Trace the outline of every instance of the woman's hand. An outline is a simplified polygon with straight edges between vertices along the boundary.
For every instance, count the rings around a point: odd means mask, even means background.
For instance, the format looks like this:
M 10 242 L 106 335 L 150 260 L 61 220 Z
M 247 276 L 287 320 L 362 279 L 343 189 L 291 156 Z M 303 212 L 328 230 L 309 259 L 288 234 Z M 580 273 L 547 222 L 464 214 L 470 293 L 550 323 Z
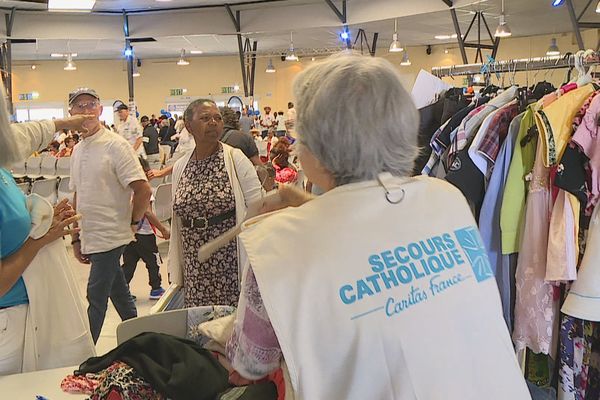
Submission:
M 297 207 L 315 198 L 316 197 L 303 191 L 291 185 L 285 184 L 279 184 L 278 191 L 265 197 L 263 205 L 260 211 L 261 214 L 279 210 L 290 206 L 293 207 Z
M 70 225 L 81 219 L 81 215 L 74 215 L 74 216 L 63 218 L 60 222 L 54 223 L 46 234 L 41 238 L 37 240 L 41 243 L 39 244 L 45 245 L 49 244 L 58 239 L 67 235 L 72 235 L 78 233 L 80 230 L 80 228 L 67 229 L 69 225 Z
M 54 208 L 54 212 L 53 221 L 51 226 L 55 226 L 67 218 L 69 218 L 75 215 L 75 211 L 72 207 L 68 202 L 68 199 L 62 199 Z

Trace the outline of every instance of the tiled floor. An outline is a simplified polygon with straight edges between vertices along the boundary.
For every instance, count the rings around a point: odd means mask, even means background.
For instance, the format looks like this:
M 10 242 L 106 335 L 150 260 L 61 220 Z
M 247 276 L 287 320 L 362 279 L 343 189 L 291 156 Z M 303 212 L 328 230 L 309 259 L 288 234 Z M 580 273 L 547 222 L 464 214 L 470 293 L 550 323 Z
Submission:
M 138 316 L 148 315 L 151 307 L 155 304 L 156 300 L 149 300 L 150 287 L 148 283 L 148 274 L 144 264 L 140 259 L 133 279 L 130 284 L 130 289 L 133 295 L 137 296 L 136 304 Z M 121 320 L 111 302 L 109 301 L 108 309 L 101 334 L 96 347 L 98 355 L 102 355 L 116 347 L 116 329 Z M 86 288 L 90 269 L 89 265 L 81 264 L 72 256 L 72 267 L 78 280 L 80 291 L 87 310 L 87 301 L 85 300 Z M 163 260 L 160 271 L 164 288 L 168 288 L 167 275 L 167 255 L 169 242 L 157 238 L 158 242 L 159 252 Z M 68 251 L 72 255 L 72 251 L 69 245 Z

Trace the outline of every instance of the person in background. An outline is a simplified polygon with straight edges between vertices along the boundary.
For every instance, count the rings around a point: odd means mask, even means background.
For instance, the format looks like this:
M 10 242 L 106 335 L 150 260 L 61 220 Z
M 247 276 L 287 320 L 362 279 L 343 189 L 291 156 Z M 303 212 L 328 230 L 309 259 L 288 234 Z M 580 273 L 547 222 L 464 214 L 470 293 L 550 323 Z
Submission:
M 78 143 L 80 139 L 79 134 L 75 133 L 74 132 L 71 136 L 75 142 L 76 145 Z
M 250 161 L 241 151 L 219 141 L 223 132 L 223 119 L 214 101 L 207 99 L 199 99 L 191 102 L 184 113 L 186 128 L 194 138 L 195 148 L 184 155 L 174 165 L 172 181 L 173 205 L 172 227 L 168 261 L 169 276 L 173 283 L 184 287 L 184 303 L 186 308 L 204 305 L 235 305 L 239 294 L 239 275 L 246 262 L 245 256 L 239 249 L 236 241 L 232 241 L 203 263 L 198 260 L 198 248 L 231 229 L 245 218 L 247 207 L 261 198 L 262 190 L 255 169 Z
M 259 155 L 258 149 L 254 140 L 250 135 L 239 130 L 239 124 L 234 110 L 229 107 L 219 107 L 219 110 L 223 119 L 223 133 L 220 139 L 220 141 L 229 145 L 242 151 L 254 165 L 262 165 Z
M 143 116 L 140 121 L 142 125 L 143 129 L 143 143 L 148 163 L 151 169 L 160 166 L 160 161 L 159 136 L 158 132 L 150 123 L 148 116 Z
M 175 128 L 176 134 L 180 134 L 183 129 L 184 129 L 185 125 L 183 120 L 183 116 L 179 116 L 177 119 L 177 121 L 175 124 Z
M 270 158 L 276 173 L 275 181 L 278 183 L 294 183 L 297 181 L 298 173 L 296 169 L 289 163 L 290 151 L 290 145 L 286 138 L 280 138 L 278 142 L 273 147 L 270 152 Z
M 275 119 L 273 115 L 271 113 L 271 107 L 267 106 L 265 107 L 264 108 L 264 114 L 263 114 L 260 119 L 261 135 L 264 139 L 266 137 L 269 129 L 273 127 L 275 123 Z
M 50 258 L 48 252 L 56 249 L 63 253 L 63 259 L 67 260 L 66 249 L 61 238 L 77 232 L 77 228 L 68 227 L 80 218 L 66 201 L 61 201 L 53 208 L 46 201 L 46 207 L 50 209 L 49 227 L 42 236 L 32 234 L 33 222 L 30 212 L 33 202 L 26 198 L 15 182 L 9 171 L 11 166 L 26 159 L 39 148 L 41 143 L 47 143 L 53 139 L 55 132 L 65 129 L 84 131 L 86 122 L 93 117 L 84 115 L 68 118 L 9 124 L 9 115 L 6 107 L 4 90 L 0 89 L 0 198 L 0 376 L 43 369 L 65 367 L 77 364 L 94 355 L 95 351 L 85 319 L 84 308 L 69 264 L 56 263 L 56 258 Z M 48 274 L 52 279 L 53 287 L 48 286 Z M 69 285 L 69 276 L 73 281 L 73 286 Z
M 263 139 L 259 139 L 261 140 L 265 143 L 266 143 L 264 146 L 265 150 L 265 154 L 264 156 L 260 156 L 262 162 L 266 163 L 270 161 L 272 161 L 271 155 L 271 151 L 272 149 L 279 140 L 276 135 L 276 132 L 274 128 L 270 128 L 268 132 L 267 137 Z
M 59 144 L 63 144 L 65 139 L 69 136 L 69 130 L 65 129 L 63 129 L 55 134 L 55 136 L 54 140 L 58 142 Z
M 275 121 L 276 126 L 276 134 L 278 138 L 286 135 L 286 123 L 285 125 L 286 119 L 282 110 L 277 113 L 276 122 Z
M 59 154 L 60 144 L 58 141 L 53 141 L 51 142 L 50 142 L 47 148 L 46 152 L 51 155 L 56 157 Z
M 157 245 L 155 230 L 158 230 L 162 234 L 162 238 L 166 240 L 170 238 L 170 230 L 160 222 L 152 210 L 153 196 L 144 216 L 138 225 L 134 240 L 128 244 L 123 253 L 123 263 L 122 267 L 126 282 L 130 284 L 136 270 L 137 264 L 140 259 L 145 263 L 149 278 L 149 284 L 151 288 L 149 298 L 151 300 L 157 300 L 163 295 L 165 291 L 161 286 L 162 282 L 160 271 L 159 261 L 162 262 Z
M 243 108 L 241 117 L 239 119 L 240 130 L 245 133 L 250 134 L 250 131 L 253 127 L 253 120 L 254 119 L 249 116 L 248 115 L 248 110 Z
M 72 153 L 72 151 L 77 142 L 74 137 L 67 137 L 64 142 L 65 143 L 65 147 L 55 156 L 59 158 L 64 157 L 70 157 Z
M 148 208 L 152 192 L 138 158 L 129 142 L 120 135 L 111 132 L 102 127 L 99 120 L 103 110 L 98 95 L 93 89 L 79 88 L 69 94 L 70 115 L 93 114 L 95 118 L 86 122 L 87 132 L 81 134 L 83 139 L 74 149 L 71 159 L 71 171 L 70 188 L 74 193 L 74 208 L 82 214 L 80 233 L 74 233 L 72 242 L 74 255 L 79 262 L 91 265 L 87 289 L 88 315 L 93 341 L 97 342 L 102 328 L 107 308 L 109 297 L 123 321 L 137 316 L 137 312 L 120 264 L 120 259 L 127 244 L 131 242 L 138 227 Z
M 296 114 L 296 110 L 293 103 L 289 101 L 288 105 L 288 109 L 285 124 L 287 132 L 287 135 L 293 138 L 295 137 L 295 128 Z
M 127 140 L 139 156 L 145 158 L 145 153 L 143 145 L 143 130 L 135 116 L 131 115 L 128 106 L 124 104 L 118 105 L 117 111 L 120 122 L 117 127 L 117 133 Z

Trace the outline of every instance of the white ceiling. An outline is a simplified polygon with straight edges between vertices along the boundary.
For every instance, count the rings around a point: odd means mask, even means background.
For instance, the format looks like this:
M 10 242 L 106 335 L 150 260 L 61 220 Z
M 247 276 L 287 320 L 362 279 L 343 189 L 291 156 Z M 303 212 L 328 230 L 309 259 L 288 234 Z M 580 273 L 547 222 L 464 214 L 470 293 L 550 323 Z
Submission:
M 176 30 L 179 21 L 182 16 L 181 12 L 162 12 L 158 14 L 135 15 L 136 26 L 151 25 L 144 27 L 144 36 L 156 30 L 155 42 L 134 44 L 136 56 L 141 59 L 178 57 L 180 50 L 200 49 L 207 55 L 226 55 L 237 54 L 238 48 L 234 29 L 224 9 L 218 8 L 210 12 L 220 16 L 219 25 L 221 34 L 168 34 L 172 30 Z M 61 31 L 54 26 L 49 39 L 39 39 L 44 36 L 43 26 L 37 26 L 38 31 L 34 31 L 30 24 L 19 31 L 19 37 L 26 37 L 25 32 L 32 32 L 38 40 L 35 44 L 13 44 L 13 60 L 48 60 L 51 52 L 78 52 L 78 59 L 116 59 L 123 56 L 124 40 L 114 33 L 115 27 L 122 30 L 122 23 L 119 18 L 110 29 L 112 37 L 98 29 L 96 39 L 93 31 L 82 34 L 86 39 L 78 39 L 68 32 L 61 38 Z M 555 9 L 550 6 L 550 0 L 505 0 L 507 19 L 515 36 L 524 36 L 568 32 L 572 30 L 566 5 Z M 409 46 L 448 43 L 434 39 L 435 34 L 454 34 L 450 12 L 442 7 L 441 11 L 398 17 L 398 33 L 403 44 Z M 294 29 L 294 44 L 296 48 L 315 48 L 338 47 L 342 45 L 337 35 L 341 30 L 341 24 L 333 22 L 328 25 L 304 29 Z M 149 7 L 183 7 L 193 5 L 224 4 L 215 0 L 175 0 L 166 3 L 153 0 L 98 0 L 95 9 L 119 11 L 124 5 L 129 9 L 145 9 Z M 497 26 L 502 0 L 489 0 L 456 9 L 463 34 L 472 20 L 474 11 L 480 10 L 484 12 L 492 34 Z M 257 40 L 259 52 L 273 52 L 284 51 L 289 45 L 289 30 L 269 31 L 269 24 L 265 24 L 262 31 L 246 32 L 246 37 Z M 359 28 L 366 30 L 370 41 L 373 32 L 379 32 L 378 47 L 388 46 L 393 32 L 393 19 L 384 19 L 349 26 L 353 41 Z M 600 22 L 600 16 L 590 7 L 583 20 L 590 22 Z M 272 7 L 290 4 L 290 0 L 283 2 L 256 4 L 251 7 Z M 358 7 L 362 0 L 348 0 L 349 18 L 352 14 L 353 6 Z M 583 9 L 588 0 L 573 0 L 578 13 Z M 321 0 L 292 0 L 291 4 L 318 3 L 325 3 Z M 442 4 L 441 0 L 419 0 L 430 7 Z M 475 25 L 468 38 L 471 42 L 476 41 L 477 34 Z M 15 30 L 18 30 L 19 21 L 30 16 L 19 16 L 15 20 Z M 328 7 L 318 11 L 331 14 L 326 16 L 336 18 Z M 0 0 L 0 7 L 10 3 L 24 3 Z M 395 0 L 402 3 L 414 3 L 418 0 Z M 482 33 L 482 39 L 489 39 L 485 29 Z M 85 18 L 105 18 L 101 16 L 89 15 Z M 78 16 L 64 15 L 71 21 Z M 230 5 L 243 0 L 231 0 Z M 244 25 L 244 12 L 242 12 L 242 25 Z M 370 0 L 375 3 L 383 0 Z M 162 25 L 159 31 L 157 24 Z

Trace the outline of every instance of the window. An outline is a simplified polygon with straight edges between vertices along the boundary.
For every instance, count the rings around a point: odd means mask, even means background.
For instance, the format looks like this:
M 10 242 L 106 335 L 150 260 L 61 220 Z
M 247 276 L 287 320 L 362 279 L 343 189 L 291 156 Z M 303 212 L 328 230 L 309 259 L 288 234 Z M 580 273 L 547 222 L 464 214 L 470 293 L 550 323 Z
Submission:
M 32 121 L 45 119 L 52 120 L 50 119 L 63 118 L 65 116 L 63 107 L 45 107 L 41 106 L 31 107 L 21 107 L 17 106 L 16 111 L 16 121 L 21 122 Z

